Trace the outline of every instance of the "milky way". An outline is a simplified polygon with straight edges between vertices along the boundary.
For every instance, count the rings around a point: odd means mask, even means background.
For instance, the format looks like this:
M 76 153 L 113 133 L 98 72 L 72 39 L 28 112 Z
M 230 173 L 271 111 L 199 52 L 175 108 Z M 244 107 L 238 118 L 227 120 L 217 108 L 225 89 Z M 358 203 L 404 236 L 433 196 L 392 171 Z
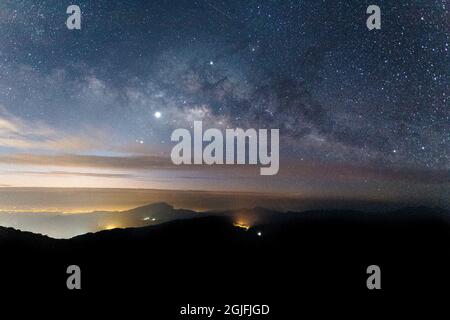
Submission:
M 6 158 L 19 153 L 52 155 L 63 153 L 96 156 L 150 156 L 167 157 L 170 149 L 170 132 L 175 128 L 192 126 L 194 120 L 202 120 L 206 126 L 220 128 L 280 128 L 281 171 L 300 172 L 306 180 L 285 180 L 286 190 L 299 191 L 313 186 L 315 194 L 333 179 L 343 176 L 342 170 L 330 170 L 328 177 L 310 178 L 312 169 L 297 169 L 303 164 L 319 163 L 327 168 L 345 167 L 347 177 L 356 172 L 357 183 L 346 187 L 348 193 L 367 185 L 367 194 L 385 187 L 381 180 L 400 180 L 406 176 L 441 176 L 434 189 L 432 180 L 419 187 L 406 186 L 412 196 L 422 193 L 438 193 L 442 199 L 448 195 L 450 160 L 450 61 L 449 57 L 450 29 L 449 5 L 447 1 L 333 1 L 175 1 L 115 1 L 1 1 L 0 9 L 0 162 L 11 163 Z M 381 7 L 382 29 L 369 31 L 366 26 L 366 8 L 374 2 Z M 82 30 L 68 30 L 66 9 L 69 4 L 78 4 L 82 12 Z M 280 181 L 263 182 L 277 186 Z M 230 181 L 226 188 L 234 188 Z

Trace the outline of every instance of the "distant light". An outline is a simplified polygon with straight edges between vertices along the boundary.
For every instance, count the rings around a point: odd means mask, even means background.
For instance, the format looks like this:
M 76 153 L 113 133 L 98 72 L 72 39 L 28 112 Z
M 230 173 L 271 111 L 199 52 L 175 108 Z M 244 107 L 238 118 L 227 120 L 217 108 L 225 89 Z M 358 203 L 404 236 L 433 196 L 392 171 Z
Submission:
M 162 113 L 158 111 L 154 113 L 155 118 L 157 118 L 157 119 L 161 118 L 162 114 Z
M 147 221 L 151 219 L 148 217 L 146 217 L 142 220 Z
M 209 62 L 210 65 L 214 65 L 214 62 L 212 61 Z
M 109 225 L 107 225 L 103 228 L 106 230 L 110 230 L 118 228 L 118 226 L 111 224 Z
M 251 227 L 244 222 L 240 221 L 236 221 L 232 224 L 236 227 L 241 228 L 246 230 L 251 229 L 249 228 Z
M 258 232 L 257 235 L 261 237 L 262 236 L 262 232 Z
M 156 218 L 152 218 L 152 221 L 156 221 L 157 219 Z

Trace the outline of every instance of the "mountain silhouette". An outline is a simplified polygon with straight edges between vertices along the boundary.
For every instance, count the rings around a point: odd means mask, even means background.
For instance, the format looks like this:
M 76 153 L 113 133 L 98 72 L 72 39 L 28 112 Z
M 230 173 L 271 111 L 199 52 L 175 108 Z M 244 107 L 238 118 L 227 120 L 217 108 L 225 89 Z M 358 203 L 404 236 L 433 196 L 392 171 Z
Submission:
M 148 217 L 156 218 L 162 220 L 186 219 L 198 216 L 197 212 L 191 210 L 181 209 L 176 209 L 172 206 L 163 202 L 143 206 L 126 211 L 124 211 L 120 214 L 133 216 L 138 217 L 144 219 Z
M 189 210 L 175 208 L 166 203 L 155 203 L 125 211 L 98 211 L 87 213 L 74 214 L 52 213 L 0 213 L 0 225 L 8 225 L 20 230 L 49 235 L 54 238 L 70 238 L 82 234 L 90 232 L 95 232 L 106 229 L 135 227 L 139 227 L 158 224 L 173 220 L 188 219 L 199 215 L 199 213 Z
M 450 286 L 450 223 L 448 211 L 439 209 L 411 208 L 385 213 L 367 213 L 352 211 L 338 211 L 280 212 L 258 208 L 252 210 L 263 214 L 265 219 L 255 220 L 246 229 L 235 225 L 235 219 L 250 213 L 250 209 L 237 210 L 237 215 L 231 215 L 227 212 L 212 212 L 201 214 L 189 210 L 175 209 L 169 205 L 162 203 L 134 209 L 124 213 L 142 218 L 152 214 L 160 219 L 167 214 L 182 218 L 155 225 L 102 231 L 59 240 L 0 226 L 1 274 L 9 275 L 1 283 L 10 292 L 40 292 L 34 299 L 53 297 L 59 299 L 76 294 L 65 287 L 67 265 L 80 265 L 83 276 L 82 296 L 111 300 L 120 296 L 120 303 L 129 306 L 144 305 L 150 308 L 148 314 L 163 318 L 177 319 L 175 311 L 181 305 L 189 303 L 268 303 L 273 310 L 273 319 L 282 319 L 309 309 L 320 315 L 331 315 L 333 308 L 320 308 L 325 304 L 330 307 L 349 303 L 370 308 L 375 301 L 378 308 L 386 308 L 394 302 L 420 300 L 422 304 L 432 302 L 437 307 Z M 382 269 L 382 289 L 379 293 L 370 291 L 366 287 L 367 267 L 374 264 Z M 298 300 L 303 308 L 298 309 Z

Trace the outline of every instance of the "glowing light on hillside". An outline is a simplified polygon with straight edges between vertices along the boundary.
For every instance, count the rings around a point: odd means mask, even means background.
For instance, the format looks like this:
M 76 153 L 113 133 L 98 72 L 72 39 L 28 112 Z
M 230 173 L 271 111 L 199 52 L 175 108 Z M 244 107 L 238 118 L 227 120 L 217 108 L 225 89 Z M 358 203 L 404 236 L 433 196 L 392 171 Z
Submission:
M 241 228 L 246 230 L 250 229 L 251 226 L 247 224 L 243 221 L 242 220 L 238 220 L 233 223 L 233 225 L 236 227 Z

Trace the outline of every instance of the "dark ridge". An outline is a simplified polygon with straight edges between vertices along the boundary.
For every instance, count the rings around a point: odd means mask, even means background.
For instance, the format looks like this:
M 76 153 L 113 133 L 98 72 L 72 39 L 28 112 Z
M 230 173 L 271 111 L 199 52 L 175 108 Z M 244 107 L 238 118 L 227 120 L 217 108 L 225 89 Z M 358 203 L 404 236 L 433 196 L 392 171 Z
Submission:
M 109 303 L 107 310 L 115 310 L 111 303 L 116 299 L 118 305 L 128 305 L 127 311 L 142 305 L 155 319 L 177 319 L 176 310 L 187 303 L 206 304 L 226 303 L 247 304 L 269 304 L 273 310 L 271 319 L 290 319 L 292 315 L 309 308 L 316 314 L 334 312 L 336 306 L 363 307 L 367 310 L 373 307 L 374 301 L 377 309 L 385 308 L 404 299 L 409 307 L 415 298 L 420 304 L 433 303 L 434 309 L 440 298 L 447 297 L 450 284 L 450 231 L 448 220 L 443 220 L 444 211 L 407 208 L 403 210 L 379 215 L 340 211 L 293 213 L 272 213 L 271 219 L 255 224 L 248 230 L 233 225 L 233 217 L 214 215 L 172 221 L 152 226 L 104 231 L 80 236 L 67 240 L 59 240 L 6 228 L 0 228 L 0 244 L 2 261 L 0 268 L 2 290 L 22 296 L 33 292 L 33 301 L 54 302 L 67 297 L 72 303 L 75 296 L 84 297 L 90 301 L 104 300 Z M 73 264 L 79 265 L 82 270 L 83 286 L 79 294 L 66 289 L 66 268 Z M 367 267 L 373 264 L 380 266 L 382 273 L 382 292 L 369 292 L 366 287 Z M 164 211 L 170 207 L 163 205 L 157 205 Z

